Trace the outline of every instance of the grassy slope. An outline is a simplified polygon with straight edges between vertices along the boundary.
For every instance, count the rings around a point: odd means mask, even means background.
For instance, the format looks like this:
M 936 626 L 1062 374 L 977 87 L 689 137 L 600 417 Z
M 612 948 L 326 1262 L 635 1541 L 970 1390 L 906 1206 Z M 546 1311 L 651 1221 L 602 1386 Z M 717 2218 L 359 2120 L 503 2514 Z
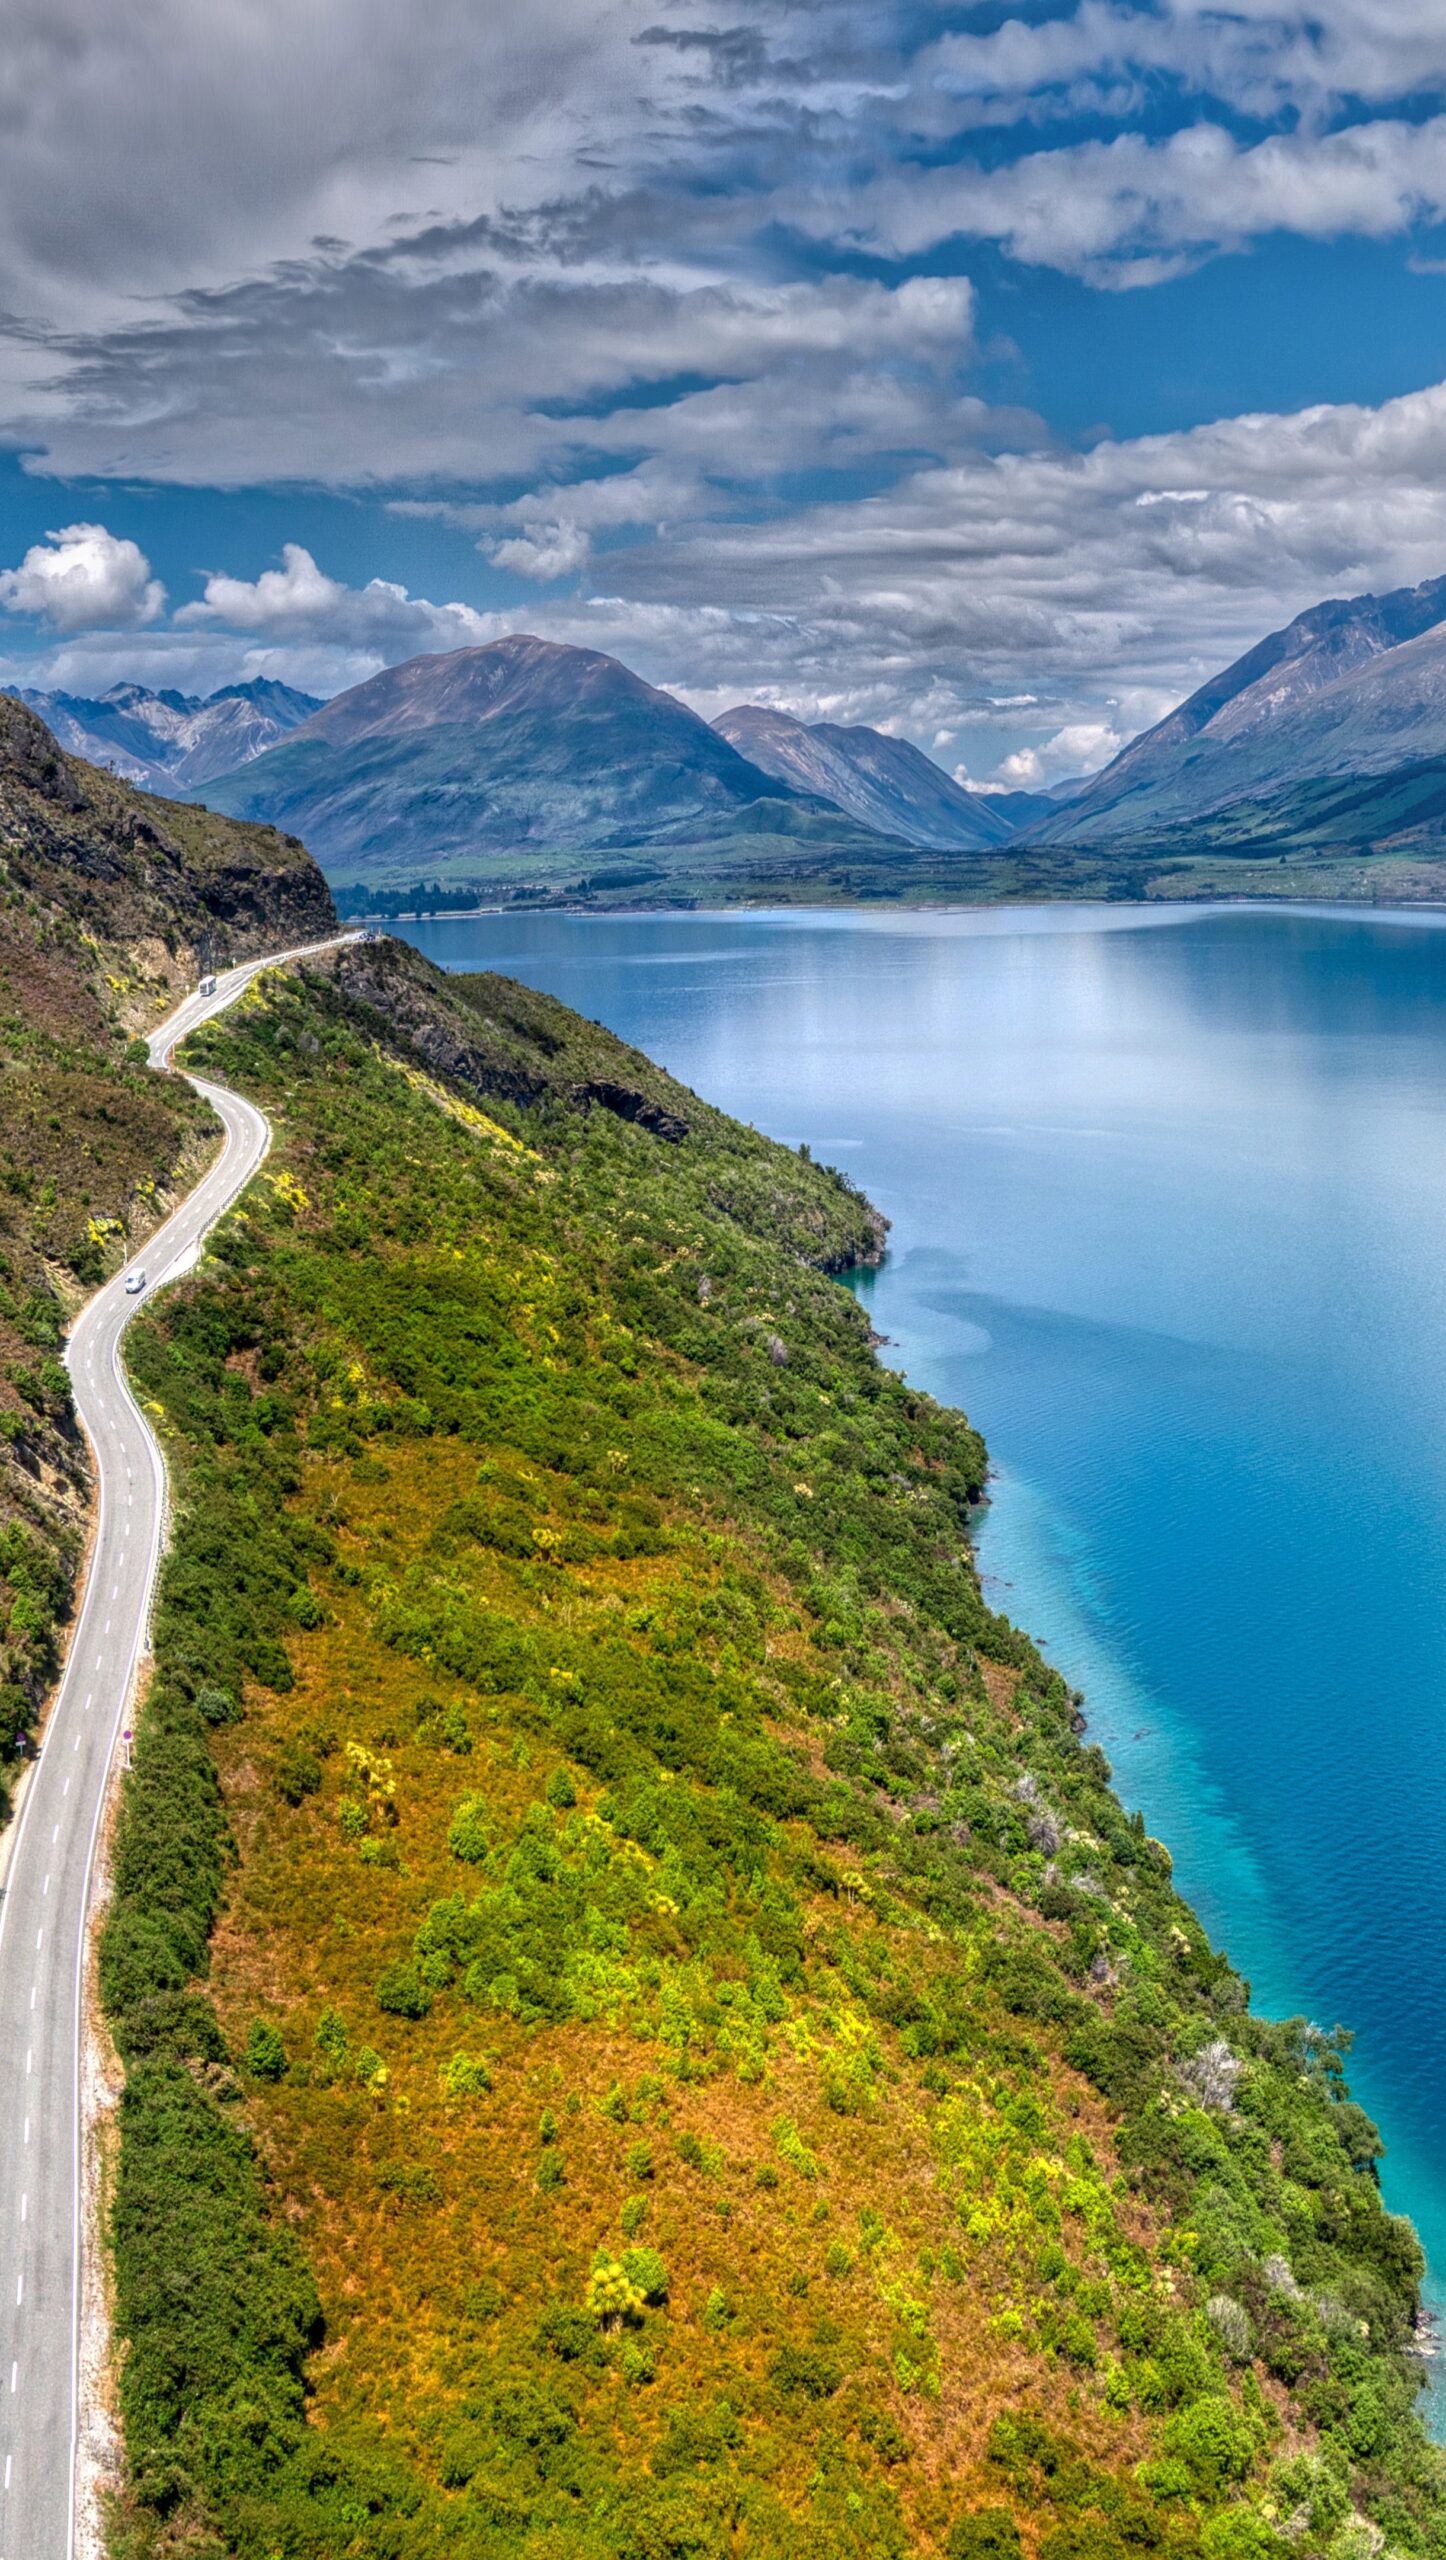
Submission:
M 276 1116 L 279 1149 L 200 1275 L 141 1329 L 136 1369 L 167 1425 L 181 1490 L 152 1691 L 124 1804 L 102 1981 L 130 2071 L 114 2232 L 131 2484 L 118 2550 L 485 2560 L 909 2554 L 1062 2560 L 1438 2549 L 1442 2468 L 1411 2415 L 1416 2243 L 1379 2205 L 1371 2132 L 1316 2031 L 1263 2022 L 1170 1885 L 1168 1858 L 1118 1806 L 1062 1681 L 981 1599 L 966 1540 L 984 1455 L 970 1427 L 876 1366 L 858 1305 L 814 1266 L 874 1247 L 876 1228 L 846 1185 L 724 1119 L 545 998 L 372 950 L 300 985 L 276 980 L 195 1046 Z
M 303 853 L 271 835 L 158 802 L 60 751 L 37 717 L 8 697 L 0 697 L 0 1629 L 0 1813 L 9 1806 L 4 1782 L 56 1668 L 57 1631 L 67 1609 L 83 1537 L 87 1466 L 60 1357 L 63 1323 L 83 1296 L 152 1228 L 204 1144 L 208 1115 L 186 1087 L 159 1083 L 131 1047 L 131 1033 L 158 1017 L 171 994 L 194 975 L 194 949 L 204 932 L 247 950 L 277 922 L 330 911 L 322 880 Z

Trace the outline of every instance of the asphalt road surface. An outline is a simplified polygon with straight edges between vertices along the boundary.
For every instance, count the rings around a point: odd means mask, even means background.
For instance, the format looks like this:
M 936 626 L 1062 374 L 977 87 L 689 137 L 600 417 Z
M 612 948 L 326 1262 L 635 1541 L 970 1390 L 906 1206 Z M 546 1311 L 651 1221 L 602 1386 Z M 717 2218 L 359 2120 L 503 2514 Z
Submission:
M 139 1255 L 90 1300 L 71 1329 L 66 1354 L 76 1405 L 92 1447 L 97 1493 L 94 1545 L 63 1674 L 13 1832 L 0 1907 L 0 2560 L 70 2560 L 75 2544 L 83 2220 L 81 2070 L 87 1913 L 93 1864 L 112 1764 L 126 1732 L 166 1528 L 166 1476 L 160 1449 L 127 1384 L 119 1355 L 125 1324 L 163 1285 L 194 1266 L 206 1235 L 258 1169 L 270 1142 L 269 1124 L 252 1104 L 225 1089 L 192 1077 L 222 1123 L 224 1143 L 206 1175 Z M 295 950 L 219 975 L 212 996 L 190 996 L 148 1042 L 152 1065 L 163 1067 L 184 1034 L 232 1002 L 258 970 L 304 954 Z M 143 1293 L 127 1294 L 125 1280 L 139 1268 L 147 1275 Z

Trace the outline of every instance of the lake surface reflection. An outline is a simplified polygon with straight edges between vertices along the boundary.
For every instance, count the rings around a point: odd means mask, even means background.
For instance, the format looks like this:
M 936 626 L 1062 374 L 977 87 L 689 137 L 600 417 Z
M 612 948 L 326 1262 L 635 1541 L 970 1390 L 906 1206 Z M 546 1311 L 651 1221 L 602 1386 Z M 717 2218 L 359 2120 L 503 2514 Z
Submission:
M 494 967 L 541 986 L 639 1044 L 719 1105 L 848 1169 L 894 1221 L 889 1262 L 861 1285 L 892 1359 L 938 1396 L 964 1406 L 987 1435 L 998 1476 L 980 1550 L 993 1593 L 1081 1687 L 1123 1794 L 1173 1850 L 1179 1882 L 1269 2008 L 1354 2027 L 1353 2084 L 1388 2136 L 1388 2199 L 1417 2219 L 1438 2279 L 1446 2278 L 1446 929 L 1446 919 L 1335 910 L 1111 909 L 606 917 L 540 915 L 415 926 L 409 936 L 447 967 Z

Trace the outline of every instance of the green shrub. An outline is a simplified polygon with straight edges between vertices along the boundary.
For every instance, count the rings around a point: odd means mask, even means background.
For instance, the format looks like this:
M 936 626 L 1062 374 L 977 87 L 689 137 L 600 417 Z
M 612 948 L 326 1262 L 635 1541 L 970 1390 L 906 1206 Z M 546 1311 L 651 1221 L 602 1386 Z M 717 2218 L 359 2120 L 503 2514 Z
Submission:
M 284 2076 L 287 2066 L 286 2050 L 281 2034 L 274 2024 L 258 2018 L 251 2024 L 244 2052 L 245 2067 L 254 2078 L 269 2082 L 277 2082 Z
M 413 2160 L 393 2159 L 381 2164 L 377 2172 L 377 2184 L 382 2193 L 405 2207 L 427 2206 L 441 2201 L 441 2188 L 435 2172 L 427 2163 Z
M 1219 2511 L 1206 2519 L 1201 2531 L 1201 2547 L 1208 2560 L 1283 2560 L 1290 2544 L 1282 2542 L 1264 2516 L 1250 2506 L 1238 2504 Z
M 1011 2510 L 995 2506 L 970 2511 L 958 2519 L 950 2530 L 948 2545 L 949 2560 L 1020 2560 L 1022 2546 L 1017 2525 Z
M 1213 2393 L 1176 2412 L 1166 2423 L 1163 2439 L 1164 2453 L 1185 2463 L 1194 2479 L 1204 2488 L 1217 2491 L 1226 2483 L 1244 2478 L 1254 2452 L 1254 2432 L 1231 2401 Z
M 908 2459 L 910 2448 L 909 2440 L 890 2412 L 873 2405 L 866 2405 L 859 2411 L 858 2426 L 860 2435 L 886 2466 L 892 2467 Z
M 625 2276 L 646 2304 L 661 2305 L 668 2300 L 669 2281 L 665 2263 L 657 2251 L 649 2247 L 632 2247 L 623 2253 L 621 2262 Z
M 770 2378 L 781 2394 L 790 2399 L 819 2400 L 831 2398 L 839 2389 L 843 2379 L 843 2369 L 838 2360 L 821 2348 L 786 2345 L 774 2356 L 769 2368 Z
M 450 2099 L 462 2099 L 485 2095 L 491 2090 L 492 2081 L 485 2059 L 475 2054 L 459 2051 L 454 2054 L 443 2068 L 440 2077 L 444 2094 Z
M 448 1835 L 448 1846 L 453 1855 L 464 1862 L 481 1864 L 488 1856 L 492 1846 L 492 1835 L 488 1824 L 486 1799 L 473 1793 L 461 1799 L 452 1817 Z
M 347 2058 L 349 2046 L 348 2032 L 341 2012 L 333 2005 L 328 2005 L 321 2013 L 314 2039 L 315 2048 L 324 2061 L 334 2068 L 340 2067 Z
M 822 2175 L 819 2160 L 803 2140 L 793 2119 L 787 2116 L 779 2116 L 774 2122 L 772 2129 L 774 2144 L 780 2158 L 800 2176 L 811 2181 Z
M 639 2318 L 644 2308 L 643 2297 L 629 2279 L 623 2265 L 615 2259 L 601 2256 L 595 2262 L 589 2277 L 585 2297 L 585 2309 L 604 2331 L 616 2330 L 625 2321 Z
M 417 2020 L 429 2015 L 432 2004 L 431 1994 L 423 1984 L 416 1963 L 398 1959 L 387 1965 L 378 1979 L 375 1996 L 379 2007 L 388 2012 L 408 2019 Z

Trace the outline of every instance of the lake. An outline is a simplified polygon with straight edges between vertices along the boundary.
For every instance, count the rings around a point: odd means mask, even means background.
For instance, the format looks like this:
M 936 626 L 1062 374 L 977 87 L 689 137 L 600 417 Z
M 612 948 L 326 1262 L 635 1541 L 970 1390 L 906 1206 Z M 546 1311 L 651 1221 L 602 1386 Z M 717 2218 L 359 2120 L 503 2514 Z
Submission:
M 982 1427 L 997 1471 L 978 1547 L 991 1595 L 1080 1687 L 1124 1798 L 1172 1848 L 1179 1885 L 1252 1983 L 1257 2005 L 1355 2029 L 1351 2082 L 1386 2134 L 1385 2192 L 1421 2229 L 1439 2302 L 1446 2272 L 1446 1360 L 1446 917 L 1332 909 L 1107 908 L 486 917 L 408 927 L 410 939 L 447 967 L 494 967 L 546 989 L 635 1042 L 720 1106 L 847 1169 L 893 1220 L 888 1262 L 859 1285 L 893 1362 Z

